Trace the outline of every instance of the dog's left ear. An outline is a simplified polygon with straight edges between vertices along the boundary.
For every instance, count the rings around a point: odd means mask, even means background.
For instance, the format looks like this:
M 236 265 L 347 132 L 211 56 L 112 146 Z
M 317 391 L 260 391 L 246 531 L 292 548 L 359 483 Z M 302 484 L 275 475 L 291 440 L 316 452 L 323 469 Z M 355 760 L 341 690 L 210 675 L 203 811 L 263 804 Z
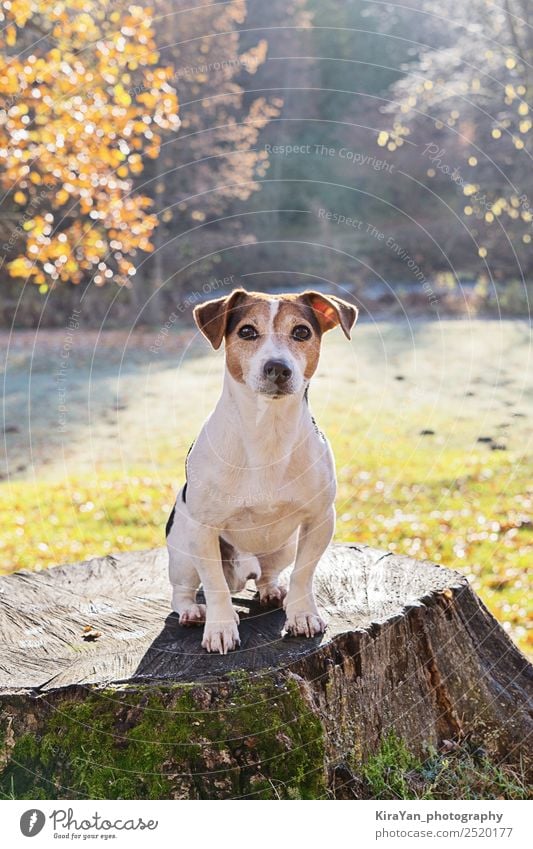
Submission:
M 301 295 L 312 308 L 319 323 L 322 332 L 325 332 L 339 325 L 340 325 L 346 337 L 350 340 L 351 336 L 350 331 L 357 319 L 358 315 L 358 311 L 356 307 L 341 299 L 331 295 L 326 296 L 314 291 L 306 291 Z
M 223 341 L 229 319 L 232 311 L 237 305 L 242 296 L 247 294 L 244 289 L 236 289 L 228 296 L 208 301 L 199 305 L 194 308 L 193 313 L 194 319 L 199 329 L 208 340 L 216 351 L 219 348 Z

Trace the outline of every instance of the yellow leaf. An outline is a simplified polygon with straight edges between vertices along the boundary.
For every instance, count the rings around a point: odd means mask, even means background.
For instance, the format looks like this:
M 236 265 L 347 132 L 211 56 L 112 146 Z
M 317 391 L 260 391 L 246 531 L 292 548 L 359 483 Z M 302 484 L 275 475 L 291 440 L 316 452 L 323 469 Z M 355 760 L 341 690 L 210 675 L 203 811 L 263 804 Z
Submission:
M 16 277 L 24 277 L 28 274 L 31 267 L 31 263 L 27 258 L 23 257 L 18 257 L 8 264 L 9 272 L 11 276 Z
M 16 43 L 16 36 L 17 38 L 16 27 L 11 23 L 6 30 L 6 44 L 9 46 L 14 46 Z
M 14 193 L 14 201 L 19 204 L 23 204 L 26 203 L 26 195 L 20 190 Z
M 114 91 L 115 99 L 118 104 L 123 106 L 127 106 L 131 105 L 132 100 L 129 94 L 120 83 L 114 87 Z

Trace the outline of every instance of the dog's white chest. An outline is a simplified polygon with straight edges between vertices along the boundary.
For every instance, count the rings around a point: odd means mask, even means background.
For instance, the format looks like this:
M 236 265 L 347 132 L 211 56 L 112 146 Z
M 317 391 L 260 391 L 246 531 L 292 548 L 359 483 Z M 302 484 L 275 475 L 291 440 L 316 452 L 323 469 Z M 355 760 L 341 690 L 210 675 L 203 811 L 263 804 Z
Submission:
M 287 540 L 292 536 L 301 524 L 303 519 L 303 512 L 295 502 L 288 501 L 268 504 L 254 505 L 240 509 L 227 518 L 222 524 L 221 533 L 227 540 L 239 550 L 251 554 L 258 555 L 277 550 L 286 544 Z

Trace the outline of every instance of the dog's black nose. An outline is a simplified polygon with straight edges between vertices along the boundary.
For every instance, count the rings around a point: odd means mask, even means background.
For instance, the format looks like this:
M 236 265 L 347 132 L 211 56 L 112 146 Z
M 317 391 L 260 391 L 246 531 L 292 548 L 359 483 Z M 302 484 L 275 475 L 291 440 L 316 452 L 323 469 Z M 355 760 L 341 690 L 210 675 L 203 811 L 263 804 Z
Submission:
M 264 377 L 276 383 L 276 385 L 280 386 L 288 382 L 288 381 L 292 375 L 292 370 L 288 367 L 286 363 L 280 360 L 270 360 L 265 363 L 263 371 Z

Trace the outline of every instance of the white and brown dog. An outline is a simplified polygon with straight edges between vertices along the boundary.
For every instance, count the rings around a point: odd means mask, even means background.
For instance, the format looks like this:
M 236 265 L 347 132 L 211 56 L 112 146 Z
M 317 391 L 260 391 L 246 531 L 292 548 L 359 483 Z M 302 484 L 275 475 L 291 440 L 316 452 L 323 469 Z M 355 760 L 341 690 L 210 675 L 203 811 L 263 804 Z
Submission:
M 238 618 L 229 593 L 241 590 L 249 578 L 254 578 L 262 604 L 285 606 L 287 633 L 311 637 L 324 631 L 325 625 L 318 612 L 312 589 L 314 571 L 334 532 L 336 483 L 333 456 L 328 441 L 317 428 L 308 406 L 306 391 L 318 364 L 322 334 L 340 324 L 347 338 L 358 314 L 356 308 L 341 299 L 312 292 L 274 296 L 237 290 L 227 297 L 210 301 L 196 307 L 193 313 L 198 327 L 216 350 L 226 340 L 226 368 L 222 395 L 190 450 L 186 462 L 186 483 L 179 493 L 167 526 L 170 580 L 173 588 L 172 605 L 182 624 L 205 623 L 202 645 L 207 651 L 225 653 L 239 645 Z M 293 564 L 287 595 L 277 582 L 281 571 Z M 196 593 L 201 582 L 207 605 L 196 603 Z

